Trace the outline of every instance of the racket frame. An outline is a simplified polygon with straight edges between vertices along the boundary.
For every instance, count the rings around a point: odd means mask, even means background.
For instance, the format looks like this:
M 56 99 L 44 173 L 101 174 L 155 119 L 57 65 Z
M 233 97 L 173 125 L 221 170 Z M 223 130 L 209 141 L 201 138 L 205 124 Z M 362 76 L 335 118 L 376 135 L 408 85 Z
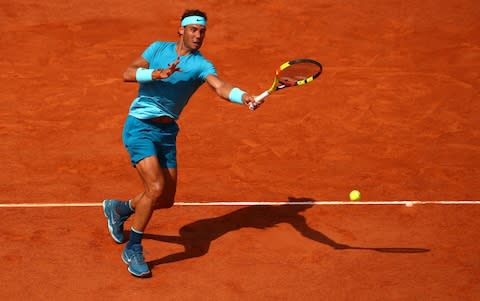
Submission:
M 284 63 L 275 71 L 275 75 L 274 80 L 270 88 L 259 95 L 254 96 L 255 103 L 250 103 L 250 109 L 254 110 L 258 104 L 262 103 L 264 99 L 274 92 L 288 87 L 304 85 L 312 81 L 316 78 L 321 74 L 323 70 L 323 66 L 318 62 L 314 60 L 302 58 L 303 59 L 297 59 L 289 61 Z M 291 84 L 287 85 L 280 82 L 279 76 L 282 71 L 291 66 L 297 64 L 301 63 L 305 63 L 305 62 L 314 64 L 319 67 L 319 71 L 313 75 L 307 78 L 297 81 L 296 81 Z

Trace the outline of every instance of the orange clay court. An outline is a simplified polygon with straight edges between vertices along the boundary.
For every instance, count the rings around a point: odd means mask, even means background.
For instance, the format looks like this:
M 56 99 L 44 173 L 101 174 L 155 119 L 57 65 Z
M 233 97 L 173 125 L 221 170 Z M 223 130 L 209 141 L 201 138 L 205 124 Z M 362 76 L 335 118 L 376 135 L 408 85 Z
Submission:
M 0 2 L 0 55 L 1 81 L 0 124 L 2 168 L 0 175 L 1 230 L 0 267 L 0 300 L 437 300 L 480 300 L 480 34 L 480 7 L 475 0 L 416 1 L 275 1 L 40 1 L 18 0 Z M 201 52 L 214 63 L 221 77 L 254 94 L 269 88 L 275 68 L 287 60 L 303 57 L 320 60 L 325 70 L 312 84 L 275 93 L 256 111 L 222 101 L 206 84 L 196 93 L 179 120 L 181 129 L 178 140 L 179 182 L 176 207 L 155 213 L 144 238 L 145 256 L 152 269 L 152 279 L 133 278 L 119 257 L 123 246 L 112 243 L 100 205 L 104 198 L 128 199 L 143 188 L 121 142 L 122 126 L 138 85 L 121 81 L 126 66 L 154 40 L 175 40 L 180 17 L 186 7 L 205 10 L 209 18 L 208 33 Z M 362 202 L 348 203 L 348 193 L 355 188 L 362 192 Z M 405 201 L 420 202 L 411 207 L 404 206 Z

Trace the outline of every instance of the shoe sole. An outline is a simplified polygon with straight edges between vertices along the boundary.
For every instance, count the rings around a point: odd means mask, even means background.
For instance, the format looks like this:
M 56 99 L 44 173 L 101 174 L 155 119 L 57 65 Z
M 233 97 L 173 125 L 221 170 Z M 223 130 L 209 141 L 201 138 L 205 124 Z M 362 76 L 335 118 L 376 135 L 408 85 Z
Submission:
M 116 243 L 121 244 L 125 242 L 123 241 L 118 239 L 114 236 L 113 232 L 113 228 L 110 223 L 110 219 L 107 213 L 106 212 L 106 200 L 104 200 L 102 204 L 104 215 L 106 217 L 107 221 L 107 226 L 110 234 L 112 238 Z
M 130 269 L 129 263 L 125 257 L 124 253 L 122 252 L 121 258 L 124 263 L 128 266 L 128 271 L 134 276 L 140 278 L 148 278 L 152 276 L 151 271 L 150 271 L 143 273 L 136 273 Z

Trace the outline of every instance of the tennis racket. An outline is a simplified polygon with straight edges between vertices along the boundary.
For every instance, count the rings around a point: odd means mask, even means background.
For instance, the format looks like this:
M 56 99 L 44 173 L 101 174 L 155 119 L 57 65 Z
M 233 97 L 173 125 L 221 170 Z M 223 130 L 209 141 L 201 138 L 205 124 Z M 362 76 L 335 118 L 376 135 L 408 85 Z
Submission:
M 322 73 L 323 68 L 320 63 L 314 60 L 303 58 L 305 59 L 298 59 L 286 62 L 279 67 L 276 71 L 273 83 L 271 87 L 260 95 L 254 97 L 255 102 L 250 104 L 249 106 L 252 111 L 255 110 L 258 105 L 263 102 L 265 98 L 274 92 L 285 88 L 304 85 L 312 81 Z

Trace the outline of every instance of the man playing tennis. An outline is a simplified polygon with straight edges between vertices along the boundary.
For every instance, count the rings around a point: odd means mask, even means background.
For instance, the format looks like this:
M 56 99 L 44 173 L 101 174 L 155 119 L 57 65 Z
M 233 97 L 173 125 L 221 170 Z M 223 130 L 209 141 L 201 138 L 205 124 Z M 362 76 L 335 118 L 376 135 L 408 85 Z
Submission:
M 231 102 L 248 106 L 254 101 L 254 97 L 218 78 L 216 71 L 212 63 L 203 57 L 199 51 L 205 38 L 207 19 L 206 14 L 199 10 L 186 10 L 181 18 L 181 23 L 178 31 L 179 37 L 176 42 L 154 42 L 135 60 L 127 68 L 124 74 L 124 81 L 140 83 L 138 95 L 131 104 L 122 134 L 123 142 L 129 153 L 132 162 L 144 184 L 144 191 L 129 201 L 111 200 L 103 200 L 103 210 L 106 217 L 109 231 L 114 241 L 118 243 L 124 243 L 123 223 L 134 213 L 129 240 L 122 253 L 122 259 L 127 265 L 130 273 L 138 277 L 147 277 L 151 275 L 149 268 L 143 257 L 142 236 L 154 210 L 173 206 L 177 183 L 176 138 L 179 129 L 176 121 L 190 98 L 203 83 L 207 82 L 219 96 Z

